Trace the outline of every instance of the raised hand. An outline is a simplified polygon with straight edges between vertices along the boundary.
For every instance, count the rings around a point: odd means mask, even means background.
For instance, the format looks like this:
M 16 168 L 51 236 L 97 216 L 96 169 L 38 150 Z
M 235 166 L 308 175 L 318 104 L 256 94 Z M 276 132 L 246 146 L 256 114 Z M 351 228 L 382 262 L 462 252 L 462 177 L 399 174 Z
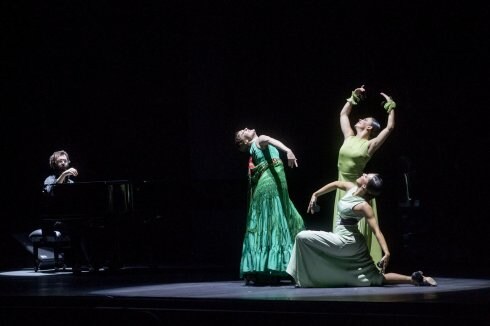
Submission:
M 312 213 L 310 214 L 318 213 L 320 210 L 320 206 L 316 204 L 317 198 L 315 195 L 312 195 L 312 196 L 307 209 L 307 213 Z
M 292 168 L 294 167 L 298 167 L 297 159 L 296 158 L 294 154 L 290 149 L 287 153 L 288 162 L 288 166 Z
M 385 99 L 386 100 L 382 102 L 382 104 L 384 108 L 387 112 L 388 113 L 392 110 L 396 108 L 396 104 L 392 98 L 386 94 L 382 92 L 379 94 L 382 95 Z
M 364 85 L 360 86 L 362 87 L 357 88 L 353 91 L 352 92 L 351 97 L 347 99 L 347 102 L 349 102 L 353 105 L 357 105 L 359 103 L 364 99 L 364 95 L 365 91 Z

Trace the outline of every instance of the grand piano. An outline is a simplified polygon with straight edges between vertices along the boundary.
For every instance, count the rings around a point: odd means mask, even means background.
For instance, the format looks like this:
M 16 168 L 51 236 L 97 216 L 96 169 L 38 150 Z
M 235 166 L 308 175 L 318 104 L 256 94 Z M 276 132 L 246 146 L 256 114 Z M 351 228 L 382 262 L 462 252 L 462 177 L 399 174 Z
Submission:
M 44 207 L 42 215 L 45 220 L 53 219 L 66 221 L 83 220 L 90 223 L 100 222 L 107 223 L 111 219 L 120 219 L 134 212 L 134 204 L 133 183 L 126 180 L 117 180 L 113 181 L 106 181 L 84 182 L 57 184 L 53 185 L 51 192 L 45 194 Z
M 57 228 L 61 229 L 71 237 L 75 248 L 83 242 L 83 251 L 88 253 L 85 258 L 81 258 L 77 255 L 73 255 L 74 264 L 80 264 L 80 259 L 97 269 L 102 266 L 112 268 L 121 268 L 125 263 L 124 259 L 129 256 L 127 250 L 132 250 L 134 254 L 138 255 L 138 251 L 142 250 L 141 241 L 145 236 L 145 232 L 152 227 L 152 223 L 161 217 L 157 196 L 158 182 L 147 181 L 112 180 L 106 181 L 80 182 L 54 185 L 50 192 L 44 194 L 41 215 L 42 228 L 46 230 Z

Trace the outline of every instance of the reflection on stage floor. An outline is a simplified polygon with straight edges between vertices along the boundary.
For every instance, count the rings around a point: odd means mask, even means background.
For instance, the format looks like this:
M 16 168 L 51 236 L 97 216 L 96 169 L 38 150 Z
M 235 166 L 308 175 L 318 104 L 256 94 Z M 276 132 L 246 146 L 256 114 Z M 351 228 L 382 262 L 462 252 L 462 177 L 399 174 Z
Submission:
M 56 311 L 56 322 L 63 323 L 75 318 L 80 321 L 89 322 L 116 321 L 133 321 L 139 324 L 183 324 L 197 320 L 210 323 L 217 318 L 235 325 L 277 323 L 292 325 L 304 320 L 323 322 L 344 322 L 363 325 L 396 323 L 400 325 L 429 324 L 436 322 L 472 322 L 479 325 L 490 323 L 488 307 L 490 307 L 490 278 L 442 277 L 434 276 L 438 282 L 438 287 L 418 287 L 406 285 L 360 288 L 331 288 L 315 289 L 297 288 L 289 282 L 274 286 L 248 286 L 242 281 L 234 277 L 232 272 L 225 272 L 218 266 L 194 267 L 184 266 L 153 269 L 130 267 L 114 272 L 83 273 L 77 277 L 68 270 L 45 270 L 34 272 L 32 268 L 0 272 L 1 308 L 4 323 L 8 324 L 14 320 L 29 322 L 49 320 L 52 313 Z

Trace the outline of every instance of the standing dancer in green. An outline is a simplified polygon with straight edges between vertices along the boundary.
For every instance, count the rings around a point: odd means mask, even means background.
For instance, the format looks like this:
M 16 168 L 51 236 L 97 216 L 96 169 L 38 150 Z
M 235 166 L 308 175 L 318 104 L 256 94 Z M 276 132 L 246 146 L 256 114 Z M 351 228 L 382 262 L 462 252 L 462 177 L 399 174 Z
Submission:
M 342 181 L 355 182 L 356 179 L 361 176 L 368 162 L 374 154 L 386 140 L 393 130 L 395 126 L 395 110 L 396 104 L 391 97 L 381 92 L 380 94 L 385 98 L 384 107 L 388 114 L 387 125 L 383 130 L 377 120 L 372 117 L 362 118 L 354 125 L 355 131 L 352 129 L 349 117 L 353 107 L 357 106 L 363 99 L 366 91 L 364 85 L 355 89 L 347 100 L 340 113 L 340 124 L 342 132 L 344 136 L 344 141 L 339 151 L 338 160 L 338 180 Z M 365 220 L 361 220 L 358 224 L 359 229 L 366 239 L 369 251 L 374 261 L 377 262 L 381 260 L 382 256 L 381 248 L 378 242 Z M 333 225 L 334 230 L 338 222 L 337 204 L 346 192 L 337 188 L 334 206 Z M 376 203 L 374 197 L 370 203 L 374 211 L 376 219 L 378 219 Z
M 247 285 L 277 284 L 282 280 L 292 280 L 286 272 L 294 242 L 295 237 L 305 226 L 302 218 L 289 197 L 284 165 L 281 159 L 279 149 L 287 154 L 288 167 L 297 167 L 297 160 L 293 152 L 281 142 L 271 137 L 264 135 L 257 136 L 255 129 L 245 128 L 235 133 L 235 141 L 241 152 L 249 152 L 249 190 L 248 207 L 245 236 L 243 242 L 240 270 L 240 277 L 245 279 Z

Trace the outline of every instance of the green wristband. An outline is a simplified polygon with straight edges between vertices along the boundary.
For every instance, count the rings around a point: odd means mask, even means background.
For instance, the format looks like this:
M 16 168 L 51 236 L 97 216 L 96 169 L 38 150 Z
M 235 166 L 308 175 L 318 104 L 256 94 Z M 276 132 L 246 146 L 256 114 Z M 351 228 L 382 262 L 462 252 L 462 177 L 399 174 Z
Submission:
M 394 109 L 396 108 L 396 103 L 390 98 L 389 100 L 385 102 L 383 106 L 385 110 L 386 110 L 388 114 L 389 113 Z
M 353 105 L 356 105 L 361 101 L 362 97 L 361 97 L 354 92 L 356 91 L 352 91 L 351 97 L 347 99 L 347 102 L 349 102 Z

